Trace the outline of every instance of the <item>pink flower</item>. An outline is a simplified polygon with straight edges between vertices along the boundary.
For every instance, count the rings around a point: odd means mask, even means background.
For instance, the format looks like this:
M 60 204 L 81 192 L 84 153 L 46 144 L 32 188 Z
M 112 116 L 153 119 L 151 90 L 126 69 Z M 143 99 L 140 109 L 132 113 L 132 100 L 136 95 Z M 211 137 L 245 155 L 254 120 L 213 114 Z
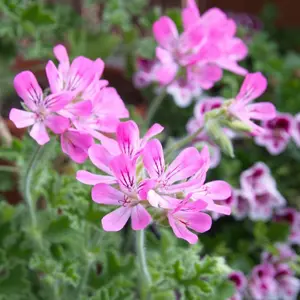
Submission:
M 245 276 L 242 272 L 238 271 L 235 271 L 230 274 L 229 273 L 228 279 L 234 283 L 235 284 L 236 292 L 232 297 L 227 300 L 242 300 L 243 298 L 243 293 L 247 285 L 247 280 Z
M 276 115 L 276 111 L 274 105 L 268 102 L 264 102 L 253 104 L 248 104 L 255 99 L 259 97 L 263 94 L 267 87 L 267 80 L 260 72 L 247 75 L 237 96 L 232 102 L 228 108 L 228 112 L 233 116 L 243 122 L 251 128 L 252 134 L 258 135 L 263 133 L 264 129 L 253 122 L 252 120 L 261 120 L 265 121 L 273 119 Z
M 250 208 L 249 217 L 254 220 L 266 220 L 271 218 L 273 211 L 273 209 L 284 206 L 286 202 L 282 196 L 277 189 L 276 183 L 271 174 L 269 169 L 264 163 L 258 162 L 253 166 L 242 173 L 240 180 L 243 193 L 244 193 L 249 200 Z
M 300 147 L 300 114 L 299 112 L 296 116 L 295 114 L 292 130 L 292 136 L 297 146 Z
M 224 207 L 228 207 L 228 211 L 229 209 L 232 213 L 232 208 L 235 200 L 233 194 L 233 192 L 228 198 L 222 201 L 223 208 Z M 221 214 L 213 211 L 212 214 L 213 219 L 216 220 L 224 215 Z
M 183 239 L 187 241 L 191 244 L 195 244 L 198 240 L 198 236 L 190 231 L 189 228 L 197 232 L 202 233 L 207 231 L 211 228 L 212 222 L 211 218 L 207 213 L 202 212 L 208 204 L 204 200 L 198 200 L 193 202 L 189 202 L 189 194 L 184 200 L 180 201 L 176 199 L 169 198 L 168 201 L 169 206 L 167 208 L 169 209 L 167 215 L 169 223 L 175 235 L 179 238 Z
M 138 158 L 146 144 L 148 140 L 162 132 L 164 128 L 160 125 L 156 123 L 147 131 L 143 138 L 140 138 L 139 128 L 135 122 L 130 120 L 130 121 L 123 122 L 118 125 L 116 131 L 116 140 L 111 139 L 103 136 L 99 138 L 102 144 L 110 153 L 114 155 L 118 155 L 122 153 L 127 155 L 130 159 Z
M 72 95 L 68 92 L 60 92 L 44 97 L 42 90 L 32 72 L 28 71 L 24 71 L 17 75 L 14 80 L 14 86 L 19 96 L 21 97 L 29 111 L 24 111 L 17 109 L 11 109 L 9 117 L 11 121 L 13 121 L 17 128 L 24 128 L 33 125 L 33 126 L 30 132 L 30 136 L 37 141 L 38 144 L 42 145 L 48 142 L 50 139 L 48 134 L 46 128 L 50 128 L 54 133 L 59 134 L 64 132 L 69 126 L 69 120 L 56 114 L 58 112 L 66 106 L 72 99 Z
M 158 60 L 153 60 L 141 58 L 138 58 L 137 63 L 137 72 L 134 74 L 133 79 L 134 86 L 138 88 L 144 88 L 151 84 L 156 79 L 155 76 L 155 72 L 156 68 L 159 64 Z
M 272 264 L 271 264 L 263 263 L 265 264 L 257 265 L 252 271 L 251 276 L 249 280 L 249 291 L 254 300 L 256 300 L 277 299 L 277 283 L 275 279 L 275 270 Z
M 274 220 L 278 222 L 287 222 L 290 226 L 290 230 L 289 241 L 291 244 L 295 244 L 300 245 L 300 214 L 296 209 L 292 208 L 282 208 L 278 210 L 277 210 L 274 217 Z
M 77 163 L 82 163 L 87 159 L 88 155 L 88 150 L 91 146 L 93 143 L 93 138 L 88 134 L 84 132 L 81 132 L 75 129 L 70 128 L 61 135 L 61 144 L 63 152 L 68 155 L 71 159 Z
M 268 263 L 270 263 L 276 266 L 277 265 L 284 263 L 288 263 L 296 260 L 297 259 L 297 255 L 295 251 L 287 244 L 277 244 L 275 245 L 277 252 L 278 250 L 278 255 L 275 255 L 269 252 L 263 252 L 262 257 L 262 261 Z
M 152 219 L 150 215 L 141 203 L 143 199 L 141 196 L 146 193 L 145 188 L 142 184 L 138 185 L 136 179 L 136 169 L 135 162 L 130 160 L 126 155 L 122 154 L 110 160 L 109 167 L 112 173 L 117 180 L 119 189 L 116 188 L 104 183 L 95 185 L 92 190 L 92 198 L 96 203 L 121 206 L 101 219 L 104 231 L 118 231 L 122 229 L 131 216 L 131 225 L 133 230 L 141 230 L 148 226 Z
M 153 186 L 151 193 L 148 193 L 148 200 L 151 205 L 155 207 L 162 207 L 164 204 L 164 195 L 168 195 L 173 196 L 177 193 L 182 193 L 186 196 L 190 194 L 192 200 L 202 199 L 207 203 L 206 210 L 209 210 L 225 214 L 230 214 L 230 210 L 227 206 L 216 203 L 214 201 L 226 200 L 231 195 L 231 188 L 225 181 L 214 181 L 204 184 L 206 178 L 206 174 L 210 164 L 209 159 L 209 154 L 206 146 L 200 154 L 196 148 L 191 147 L 187 148 L 180 153 L 170 165 L 166 169 L 165 165 L 162 146 L 158 140 L 154 139 L 147 144 L 143 153 L 143 162 Z
M 293 123 L 293 119 L 291 115 L 285 114 L 277 113 L 276 117 L 270 120 L 266 121 L 262 123 L 262 127 L 264 128 L 264 132 L 259 136 L 255 137 L 255 141 L 258 145 L 266 147 L 269 152 L 273 155 L 277 155 L 285 150 L 290 140 L 291 136 Z

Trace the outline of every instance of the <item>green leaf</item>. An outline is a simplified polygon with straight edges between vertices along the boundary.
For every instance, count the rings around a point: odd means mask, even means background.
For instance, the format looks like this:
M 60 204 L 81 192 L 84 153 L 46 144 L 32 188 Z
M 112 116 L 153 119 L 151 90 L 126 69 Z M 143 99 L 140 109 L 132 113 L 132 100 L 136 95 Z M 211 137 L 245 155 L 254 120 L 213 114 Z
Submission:
M 147 37 L 140 40 L 138 46 L 137 45 L 136 55 L 141 57 L 149 59 L 153 59 L 155 56 L 155 52 L 156 44 L 154 38 L 150 37 Z
M 24 22 L 28 21 L 36 26 L 40 26 L 51 25 L 55 23 L 55 19 L 52 14 L 48 11 L 44 10 L 42 6 L 40 4 L 36 3 L 32 3 L 31 5 L 24 10 L 21 16 L 21 18 Z
M 290 226 L 288 223 L 284 222 L 273 222 L 275 223 L 271 223 L 268 229 L 268 233 L 267 235 L 269 239 L 272 243 L 281 242 L 286 242 L 288 238 L 290 231 Z

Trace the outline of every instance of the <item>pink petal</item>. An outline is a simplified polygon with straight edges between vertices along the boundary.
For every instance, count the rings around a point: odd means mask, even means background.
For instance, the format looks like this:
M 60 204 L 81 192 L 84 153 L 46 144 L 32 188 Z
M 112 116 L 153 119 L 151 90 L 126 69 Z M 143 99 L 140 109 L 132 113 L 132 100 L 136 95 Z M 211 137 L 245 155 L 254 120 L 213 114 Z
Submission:
M 237 96 L 236 99 L 241 101 L 244 103 L 248 103 L 253 100 L 261 96 L 265 91 L 267 87 L 267 81 L 265 77 L 259 72 L 255 73 L 252 73 L 247 75 Z
M 193 147 L 189 147 L 182 151 L 175 159 L 170 165 L 167 169 L 165 173 L 165 178 L 168 182 L 168 184 L 171 184 L 177 181 L 185 179 L 193 175 L 198 171 L 201 166 L 201 159 L 199 153 L 197 149 Z
M 225 200 L 229 198 L 231 196 L 232 190 L 231 186 L 226 182 L 217 180 L 218 181 L 213 181 L 205 184 L 203 187 L 204 191 L 205 194 L 214 200 Z
M 147 227 L 150 223 L 152 219 L 151 215 L 150 215 L 144 207 L 140 204 L 137 205 L 133 207 L 132 206 L 131 217 L 131 225 L 133 230 L 141 230 Z
M 156 207 L 167 209 L 171 209 L 177 206 L 178 205 L 178 201 L 173 201 L 169 198 L 171 197 L 163 197 L 157 193 L 153 190 L 150 190 L 147 195 L 147 199 L 149 203 L 151 206 Z M 175 200 L 177 200 L 176 198 Z
M 38 122 L 34 124 L 30 132 L 30 136 L 37 141 L 38 144 L 43 145 L 48 142 L 49 142 L 50 139 L 48 134 L 44 123 L 42 123 Z
M 165 168 L 165 164 L 163 150 L 161 143 L 157 139 L 151 140 L 153 141 L 148 142 L 144 149 L 143 154 L 143 162 L 146 169 L 151 178 L 156 178 L 160 177 L 163 173 Z
M 103 229 L 106 231 L 118 231 L 122 229 L 125 225 L 130 217 L 132 208 L 130 207 L 123 207 L 123 206 L 119 208 L 110 213 L 103 217 L 101 222 L 102 222 Z
M 211 227 L 212 223 L 212 219 L 211 218 L 208 214 L 201 212 L 187 212 L 181 211 L 177 213 L 176 214 L 176 218 L 177 216 L 187 221 L 187 226 L 192 229 L 200 233 L 202 233 L 208 231 Z
M 88 155 L 87 150 L 88 152 L 88 148 L 92 145 L 93 141 L 93 139 L 89 134 L 72 129 L 67 130 L 69 131 L 64 132 L 61 136 L 61 144 L 63 152 L 71 157 L 71 159 L 78 163 L 82 163 L 87 159 Z
M 91 101 L 89 100 L 84 100 L 86 101 L 82 101 L 75 103 L 70 104 L 70 106 L 66 109 L 74 115 L 77 116 L 85 117 L 90 116 L 90 115 L 92 112 L 93 106 Z
M 115 140 L 104 135 L 99 132 L 95 131 L 92 132 L 94 133 L 92 133 L 95 138 L 101 141 L 101 143 L 108 152 L 114 156 L 120 155 L 121 153 L 121 151 L 118 144 Z
M 157 135 L 161 133 L 164 129 L 164 127 L 157 123 L 154 123 L 148 130 L 144 136 L 141 141 L 141 147 L 142 147 L 146 144 L 148 140 Z
M 175 23 L 169 17 L 163 16 L 157 21 L 153 24 L 153 33 L 156 40 L 162 47 L 168 49 L 172 48 L 172 46 L 174 42 L 177 38 L 178 36 L 178 32 Z
M 117 181 L 114 177 L 110 176 L 100 175 L 94 174 L 84 170 L 80 170 L 82 171 L 78 171 L 76 175 L 76 179 L 82 183 L 89 185 L 94 185 L 102 183 L 108 184 L 112 184 L 117 183 Z
M 129 157 L 123 154 L 113 158 L 110 163 L 110 166 L 113 173 L 118 180 L 121 187 L 129 191 L 130 191 L 134 188 L 135 182 L 135 162 L 131 161 Z
M 56 134 L 60 134 L 67 130 L 69 128 L 70 124 L 68 119 L 64 117 L 56 115 L 50 115 L 46 118 L 45 123 L 45 125 L 49 128 Z
M 103 204 L 114 205 L 121 205 L 124 199 L 124 194 L 107 184 L 96 184 L 92 189 L 92 200 L 97 203 Z
M 226 58 L 220 58 L 222 59 L 218 59 L 217 64 L 222 68 L 232 72 L 239 75 L 244 76 L 248 73 L 248 70 L 238 65 L 236 62 Z M 255 99 L 256 97 L 252 98 Z
M 119 124 L 119 125 L 116 132 L 117 140 L 122 153 L 126 154 L 128 157 L 132 157 L 136 154 L 139 149 L 140 143 L 139 135 L 139 131 L 138 127 L 136 123 L 132 121 L 127 121 Z
M 170 83 L 175 77 L 177 73 L 178 69 L 178 68 L 177 64 L 173 63 L 169 63 L 171 64 L 161 64 L 156 67 L 154 73 L 154 75 L 157 81 L 162 85 L 166 85 Z
M 174 217 L 170 214 L 168 214 L 168 218 L 170 226 L 171 226 L 173 231 L 176 236 L 177 237 L 183 239 L 187 241 L 191 244 L 196 244 L 198 240 L 198 239 L 197 235 L 188 230 L 186 226 L 181 222 L 174 219 Z
M 63 90 L 64 82 L 62 75 L 57 69 L 53 62 L 51 61 L 49 61 L 46 66 L 46 73 L 50 87 L 51 92 L 53 93 L 57 93 L 62 91 Z
M 43 102 L 46 108 L 50 110 L 48 111 L 55 112 L 56 112 L 62 109 L 69 103 L 70 103 L 73 98 L 74 97 L 72 93 L 68 92 L 62 92 L 55 94 L 51 94 L 45 98 Z
M 94 144 L 88 150 L 89 157 L 93 164 L 98 168 L 104 172 L 108 174 L 112 174 L 111 170 L 109 166 L 111 161 L 113 157 L 102 145 Z
M 145 179 L 141 181 L 138 186 L 138 193 L 139 199 L 144 200 L 148 199 L 147 198 L 148 192 L 152 189 L 157 185 L 157 181 L 155 180 L 149 179 Z
M 117 116 L 110 115 L 106 115 L 108 116 L 99 117 L 97 120 L 96 126 L 96 130 L 98 130 L 102 132 L 111 133 L 115 133 L 117 128 L 120 123 L 119 118 L 115 117 Z
M 59 66 L 59 70 L 63 72 L 67 72 L 69 70 L 70 62 L 69 64 L 69 59 L 66 48 L 62 45 L 58 44 L 60 45 L 55 46 L 53 50 L 55 57 L 56 57 L 60 64 Z
M 14 78 L 14 87 L 17 93 L 23 100 L 26 105 L 30 110 L 34 111 L 36 110 L 38 105 L 42 102 L 43 97 L 43 93 L 33 73 L 29 71 L 24 71 L 20 73 Z
M 250 119 L 261 120 L 271 120 L 276 117 L 276 110 L 275 106 L 271 103 L 267 102 L 259 102 L 261 103 L 250 104 L 247 106 L 247 110 L 249 113 L 249 115 Z
M 104 70 L 105 64 L 103 60 L 99 58 L 95 60 L 94 64 L 94 68 L 98 78 L 100 78 L 102 75 Z
M 182 14 L 183 25 L 185 29 L 188 29 L 200 20 L 200 13 L 197 5 L 195 1 L 196 0 L 188 0 L 187 3 L 187 7 L 183 9 Z
M 13 108 L 13 110 L 12 108 L 9 115 L 9 119 L 14 123 L 17 128 L 22 128 L 27 127 L 34 124 L 35 122 L 35 115 L 34 113 L 21 110 Z
M 156 50 L 156 56 L 161 63 L 165 65 L 170 64 L 174 63 L 173 62 L 173 59 L 172 54 L 168 51 L 160 47 L 157 47 Z

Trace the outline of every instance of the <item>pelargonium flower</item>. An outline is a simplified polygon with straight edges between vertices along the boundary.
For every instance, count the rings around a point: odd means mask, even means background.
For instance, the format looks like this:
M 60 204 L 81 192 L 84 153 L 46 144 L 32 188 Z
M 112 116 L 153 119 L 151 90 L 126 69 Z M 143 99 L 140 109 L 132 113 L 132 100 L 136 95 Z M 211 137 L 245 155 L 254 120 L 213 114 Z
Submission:
M 275 245 L 276 249 L 278 252 L 277 256 L 276 254 L 275 256 L 274 253 L 267 252 L 263 252 L 262 255 L 262 261 L 265 262 L 270 263 L 274 265 L 276 265 L 284 263 L 288 263 L 296 260 L 297 259 L 297 255 L 295 251 L 287 244 L 281 244 L 281 243 Z
M 274 221 L 281 222 L 287 222 L 290 226 L 289 243 L 294 244 L 300 245 L 300 212 L 293 208 L 282 208 L 277 210 L 274 216 Z
M 269 169 L 264 163 L 258 162 L 250 168 L 246 170 L 241 174 L 240 181 L 243 192 L 249 200 L 250 208 L 249 217 L 254 220 L 266 220 L 271 218 L 273 211 L 273 209 L 284 206 L 286 202 L 282 196 L 277 189 L 276 183 L 273 177 L 272 177 Z
M 239 92 L 235 99 L 234 98 L 228 108 L 228 112 L 234 117 L 240 120 L 251 129 L 251 134 L 258 135 L 264 133 L 264 129 L 256 124 L 251 120 L 260 120 L 265 121 L 272 120 L 276 115 L 276 110 L 273 104 L 268 102 L 264 102 L 252 104 L 250 104 L 253 100 L 259 97 L 263 94 L 267 87 L 267 81 L 265 77 L 259 72 L 256 73 L 248 74 L 245 79 Z
M 262 128 L 264 128 L 264 132 L 255 138 L 256 143 L 261 146 L 265 146 L 269 152 L 273 155 L 277 155 L 285 150 L 291 138 L 293 123 L 293 119 L 291 115 L 287 114 L 277 113 L 276 117 L 270 120 L 262 122 Z
M 104 183 L 95 185 L 92 190 L 92 198 L 96 203 L 119 206 L 121 206 L 102 218 L 102 226 L 105 231 L 119 231 L 124 227 L 130 217 L 131 217 L 131 225 L 133 230 L 140 230 L 148 226 L 152 219 L 150 215 L 145 208 L 142 203 L 144 199 L 143 196 L 147 191 L 145 191 L 145 186 L 137 181 L 136 176 L 136 162 L 131 160 L 124 153 L 111 159 L 109 166 L 112 173 L 117 180 L 119 189 L 116 188 Z
M 29 135 L 38 142 L 38 144 L 42 145 L 46 143 L 50 140 L 49 135 L 46 129 L 47 128 L 57 134 L 63 133 L 70 125 L 68 119 L 57 114 L 62 109 L 72 100 L 72 94 L 69 92 L 59 92 L 45 97 L 42 90 L 37 81 L 33 73 L 29 71 L 24 71 L 17 75 L 14 80 L 14 86 L 18 94 L 22 99 L 26 107 L 29 111 L 25 111 L 13 108 L 10 112 L 9 118 L 15 124 L 17 128 L 24 128 L 33 125 Z
M 251 275 L 248 282 L 248 288 L 253 300 L 276 299 L 277 299 L 277 283 L 275 279 L 275 270 L 272 264 L 264 263 L 259 265 L 258 265 L 252 270 Z
M 170 165 L 166 168 L 161 144 L 158 140 L 154 139 L 147 144 L 143 153 L 143 160 L 145 168 L 150 178 L 149 181 L 153 187 L 148 195 L 148 200 L 153 207 L 163 207 L 165 201 L 164 196 L 173 196 L 179 193 L 190 197 L 191 200 L 203 200 L 207 203 L 206 210 L 224 214 L 230 214 L 230 209 L 225 205 L 213 202 L 216 201 L 226 200 L 231 194 L 231 188 L 225 181 L 214 181 L 205 183 L 206 175 L 210 164 L 209 159 L 209 153 L 206 146 L 200 154 L 197 149 L 193 147 L 186 148 L 178 155 Z
M 247 285 L 247 280 L 245 276 L 242 272 L 238 271 L 234 271 L 228 275 L 228 279 L 234 283 L 236 290 L 235 294 L 230 298 L 227 300 L 242 300 L 244 291 Z

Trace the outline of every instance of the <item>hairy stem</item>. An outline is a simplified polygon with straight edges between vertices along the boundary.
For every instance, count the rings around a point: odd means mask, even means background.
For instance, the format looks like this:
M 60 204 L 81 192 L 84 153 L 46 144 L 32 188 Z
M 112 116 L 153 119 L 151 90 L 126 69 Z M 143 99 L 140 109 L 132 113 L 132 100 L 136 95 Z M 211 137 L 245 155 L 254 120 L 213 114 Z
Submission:
M 140 270 L 141 281 L 140 294 L 141 300 L 149 298 L 148 297 L 149 293 L 149 289 L 151 286 L 152 282 L 150 274 L 148 268 L 146 260 L 145 238 L 145 234 L 144 230 L 140 230 L 136 232 L 136 243 L 137 257 Z
M 149 107 L 148 114 L 147 112 L 147 117 L 145 122 L 145 126 L 147 129 L 150 125 L 152 120 L 161 104 L 166 95 L 166 89 L 163 89 L 160 94 L 157 95 L 151 103 Z
M 36 165 L 38 162 L 42 154 L 43 147 L 38 146 L 34 152 L 30 161 L 28 165 L 25 176 L 25 184 L 24 188 L 25 192 L 25 197 L 29 210 L 32 223 L 32 225 L 35 229 L 37 222 L 35 212 L 34 201 L 32 197 L 31 190 L 32 183 L 32 179 Z
M 174 143 L 169 147 L 168 147 L 165 152 L 165 156 L 167 159 L 169 155 L 175 151 L 182 148 L 190 143 L 200 134 L 203 129 L 203 127 L 200 127 L 199 129 L 192 134 L 185 137 L 179 140 L 175 143 Z

